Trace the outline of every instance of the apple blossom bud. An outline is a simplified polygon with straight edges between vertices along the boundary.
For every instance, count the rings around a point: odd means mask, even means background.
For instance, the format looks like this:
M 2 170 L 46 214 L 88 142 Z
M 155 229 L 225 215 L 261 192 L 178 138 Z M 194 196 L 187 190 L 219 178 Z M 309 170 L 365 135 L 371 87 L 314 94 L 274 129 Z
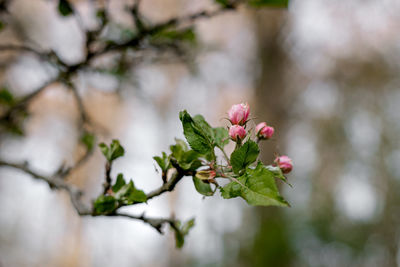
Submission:
M 268 125 L 264 122 L 260 122 L 256 127 L 256 134 L 259 139 L 267 139 L 271 138 L 274 133 L 274 128 L 270 126 L 266 126 Z
M 233 125 L 244 125 L 246 122 L 248 118 L 250 111 L 249 105 L 246 103 L 247 104 L 241 103 L 243 104 L 237 104 L 232 106 L 228 112 L 228 116 L 230 121 Z
M 246 135 L 246 129 L 245 131 L 244 127 L 237 125 L 232 125 L 229 129 L 229 135 L 233 141 L 236 141 L 244 139 Z
M 276 158 L 274 162 L 275 162 L 282 171 L 284 173 L 288 173 L 292 170 L 293 166 L 292 160 L 287 156 L 280 156 Z
M 202 180 L 207 180 L 212 179 L 216 177 L 216 171 L 214 170 L 199 170 L 201 171 L 197 171 L 195 177 Z

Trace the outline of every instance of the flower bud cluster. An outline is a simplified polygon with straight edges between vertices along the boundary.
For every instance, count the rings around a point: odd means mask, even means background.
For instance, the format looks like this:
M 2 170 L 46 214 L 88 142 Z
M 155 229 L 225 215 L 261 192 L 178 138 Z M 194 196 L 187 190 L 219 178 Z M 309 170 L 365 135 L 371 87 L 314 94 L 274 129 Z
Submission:
M 247 133 L 244 127 L 248 119 L 250 112 L 250 108 L 248 104 L 242 104 L 237 104 L 232 106 L 228 112 L 228 118 L 232 125 L 229 129 L 229 135 L 232 140 L 236 142 L 240 142 L 242 140 L 246 137 Z
M 231 107 L 228 112 L 228 118 L 231 124 L 232 124 L 229 128 L 229 135 L 231 139 L 236 142 L 240 145 L 242 140 L 247 136 L 246 126 L 250 113 L 250 108 L 248 104 L 240 103 L 242 104 L 236 104 Z M 273 135 L 275 130 L 265 122 L 262 122 L 257 125 L 255 129 L 255 133 L 257 140 L 265 140 L 270 139 Z M 283 173 L 288 173 L 292 170 L 293 166 L 292 160 L 286 156 L 280 156 L 275 159 L 275 164 L 281 169 Z

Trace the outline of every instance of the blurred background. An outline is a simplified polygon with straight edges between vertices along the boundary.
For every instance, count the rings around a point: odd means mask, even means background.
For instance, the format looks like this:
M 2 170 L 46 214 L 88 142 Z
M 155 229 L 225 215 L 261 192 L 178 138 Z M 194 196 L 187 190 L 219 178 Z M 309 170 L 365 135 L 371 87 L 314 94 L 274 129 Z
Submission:
M 137 187 L 147 192 L 162 184 L 151 157 L 167 150 L 176 137 L 183 138 L 178 112 L 186 108 L 191 114 L 202 113 L 213 126 L 226 126 L 226 112 L 233 103 L 248 102 L 256 122 L 265 121 L 276 128 L 275 138 L 262 144 L 262 161 L 271 164 L 275 153 L 290 155 L 294 162 L 294 170 L 287 176 L 293 187 L 281 184 L 282 194 L 291 204 L 292 208 L 250 207 L 241 199 L 224 200 L 218 195 L 204 199 L 195 191 L 191 179 L 184 179 L 172 193 L 162 195 L 147 204 L 126 208 L 127 212 L 159 217 L 173 214 L 182 219 L 196 218 L 196 225 L 190 233 L 182 250 L 176 250 L 172 232 L 161 235 L 143 223 L 122 218 L 78 217 L 66 193 L 51 190 L 48 185 L 14 169 L 0 167 L 0 266 L 383 266 L 399 266 L 400 180 L 400 79 L 400 3 L 395 0 L 367 1 L 291 0 L 288 9 L 256 9 L 242 6 L 237 10 L 194 22 L 196 41 L 185 45 L 185 53 L 159 53 L 160 48 L 129 51 L 115 57 L 104 57 L 99 64 L 107 70 L 83 69 L 75 74 L 73 81 L 94 126 L 97 142 L 119 138 L 127 153 L 113 167 L 113 176 L 120 172 L 134 180 Z M 70 1 L 80 16 L 61 16 L 57 9 L 58 2 L 47 0 L 11 0 L 1 14 L 0 45 L 23 44 L 41 51 L 52 51 L 68 65 L 78 64 L 85 56 L 85 30 L 96 29 L 100 23 L 96 13 L 98 6 L 106 6 L 111 20 L 101 36 L 106 40 L 121 40 L 133 34 L 135 26 L 127 9 L 135 1 L 111 0 L 107 2 L 86 0 Z M 3 127 L 0 133 L 0 159 L 12 162 L 27 162 L 34 170 L 47 175 L 54 173 L 63 164 L 71 164 L 81 155 L 79 115 L 74 95 L 63 83 L 50 84 L 29 103 L 20 129 Z M 34 53 L 18 50 L 0 50 L 0 84 L 18 98 L 30 94 L 57 75 L 57 69 Z M 147 23 L 155 23 L 203 10 L 216 8 L 216 4 L 206 0 L 143 0 L 139 8 Z M 87 203 L 101 192 L 104 178 L 104 158 L 96 148 L 92 156 L 68 177 L 68 182 L 84 189 Z

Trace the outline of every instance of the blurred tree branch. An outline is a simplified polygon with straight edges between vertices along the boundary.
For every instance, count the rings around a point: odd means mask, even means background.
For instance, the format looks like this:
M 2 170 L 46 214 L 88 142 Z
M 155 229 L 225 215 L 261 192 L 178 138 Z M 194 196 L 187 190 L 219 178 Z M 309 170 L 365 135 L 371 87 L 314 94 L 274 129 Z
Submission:
M 56 77 L 50 79 L 37 89 L 17 100 L 0 115 L 0 124 L 7 125 L 17 124 L 19 113 L 26 112 L 29 105 L 37 96 L 51 84 L 58 82 L 64 84 L 72 93 L 76 102 L 79 116 L 78 123 L 78 129 L 84 134 L 93 134 L 95 130 L 89 131 L 89 125 L 98 130 L 103 128 L 96 126 L 87 113 L 84 103 L 73 80 L 80 71 L 87 70 L 97 70 L 93 63 L 98 58 L 109 53 L 118 53 L 124 60 L 124 64 L 135 64 L 126 60 L 126 52 L 133 49 L 138 55 L 139 52 L 154 51 L 158 53 L 171 50 L 177 57 L 183 57 L 185 52 L 180 43 L 180 38 L 192 38 L 190 28 L 197 20 L 204 18 L 211 18 L 228 11 L 234 11 L 244 0 L 234 0 L 211 11 L 205 10 L 180 17 L 175 17 L 160 23 L 149 25 L 145 21 L 140 10 L 140 1 L 136 1 L 129 10 L 136 28 L 135 34 L 129 39 L 120 43 L 109 40 L 104 40 L 100 37 L 106 27 L 112 23 L 107 8 L 99 8 L 97 12 L 100 19 L 100 24 L 96 30 L 86 30 L 76 9 L 68 1 L 64 1 L 70 8 L 86 38 L 85 49 L 87 53 L 81 62 L 70 65 L 63 61 L 57 53 L 53 51 L 47 52 L 36 49 L 27 44 L 0 44 L 0 53 L 9 51 L 32 53 L 45 62 L 49 63 L 58 70 Z M 49 176 L 42 175 L 29 168 L 28 163 L 19 164 L 0 160 L 0 166 L 13 168 L 24 172 L 36 179 L 46 182 L 52 190 L 64 190 L 69 196 L 74 208 L 80 216 L 98 216 L 123 217 L 138 220 L 148 224 L 162 234 L 162 225 L 169 224 L 178 236 L 185 236 L 184 231 L 180 227 L 180 222 L 172 218 L 150 218 L 143 215 L 137 216 L 120 212 L 119 208 L 125 205 L 120 204 L 111 214 L 100 214 L 94 211 L 94 207 L 88 208 L 81 200 L 83 192 L 74 186 L 66 182 L 66 178 L 75 170 L 84 164 L 93 153 L 93 147 L 87 146 L 85 153 L 77 160 L 73 166 L 66 168 L 63 163 L 54 174 Z M 183 177 L 196 175 L 193 171 L 186 171 L 181 168 L 175 159 L 170 159 L 174 169 L 169 180 L 165 180 L 161 186 L 146 195 L 147 200 L 151 199 L 173 190 Z M 107 194 L 111 187 L 111 162 L 106 163 L 106 180 L 103 195 Z M 164 35 L 169 40 L 164 42 L 152 43 L 152 38 Z M 7 12 L 8 0 L 0 1 L 0 11 Z M 132 205 L 141 203 L 136 201 Z
M 63 180 L 63 175 L 59 176 L 57 173 L 51 176 L 45 176 L 40 174 L 29 168 L 27 163 L 20 164 L 16 163 L 11 163 L 4 161 L 0 161 L 0 166 L 13 168 L 24 172 L 36 179 L 46 182 L 52 190 L 63 190 L 68 194 L 73 205 L 78 215 L 83 216 L 91 216 L 95 217 L 99 216 L 122 217 L 139 220 L 151 226 L 160 233 L 162 233 L 162 226 L 165 224 L 169 224 L 176 232 L 178 221 L 173 218 L 153 218 L 147 217 L 143 214 L 139 216 L 117 211 L 121 206 L 116 209 L 115 212 L 108 214 L 96 214 L 94 210 L 82 203 L 81 199 L 84 193 L 79 189 Z M 159 188 L 151 192 L 147 195 L 149 200 L 150 199 L 168 191 L 172 191 L 181 178 L 188 174 L 178 167 L 176 171 L 176 175 L 173 175 L 170 181 L 164 184 Z M 107 169 L 111 172 L 111 167 Z M 140 204 L 138 203 L 134 203 L 131 205 Z

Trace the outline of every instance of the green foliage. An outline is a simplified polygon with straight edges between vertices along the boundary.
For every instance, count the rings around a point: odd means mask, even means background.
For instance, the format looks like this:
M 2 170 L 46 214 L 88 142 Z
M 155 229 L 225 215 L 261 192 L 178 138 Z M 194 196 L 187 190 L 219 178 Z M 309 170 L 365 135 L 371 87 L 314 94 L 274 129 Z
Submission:
M 112 196 L 106 195 L 108 196 L 102 195 L 95 200 L 94 205 L 94 210 L 95 214 L 107 214 L 111 213 L 118 207 L 118 203 L 116 199 Z
M 123 174 L 119 173 L 117 177 L 115 184 L 112 186 L 112 190 L 114 193 L 115 197 L 118 201 L 120 205 L 128 205 L 139 202 L 145 202 L 147 201 L 147 197 L 145 193 L 143 191 L 136 188 L 132 180 L 128 183 L 126 183 L 123 177 Z
M 212 196 L 214 193 L 209 183 L 207 183 L 196 177 L 193 177 L 193 181 L 195 188 L 197 191 L 199 193 L 205 196 Z
M 8 89 L 4 87 L 0 91 L 0 103 L 1 105 L 12 106 L 15 102 L 14 96 L 12 94 Z
M 231 155 L 230 160 L 234 173 L 238 174 L 248 166 L 257 160 L 258 155 L 259 153 L 259 149 L 258 145 L 254 141 L 248 140 L 247 142 L 243 144 L 240 148 L 236 149 Z
M 162 157 L 156 156 L 153 157 L 153 158 L 157 163 L 163 172 L 166 172 L 170 167 L 170 160 L 168 155 L 164 152 L 162 152 Z
M 96 138 L 95 135 L 89 132 L 84 132 L 84 133 L 81 137 L 81 142 L 86 146 L 87 150 L 91 151 L 94 147 Z
M 177 42 L 175 41 L 187 42 L 191 44 L 197 43 L 196 42 L 196 35 L 194 29 L 191 27 L 181 30 L 165 30 L 159 31 L 155 34 L 152 37 L 152 41 L 172 41 Z
M 259 7 L 284 7 L 284 8 L 288 7 L 289 1 L 290 0 L 249 0 L 248 3 L 250 6 Z
M 270 171 L 275 175 L 275 178 L 278 178 L 282 180 L 286 183 L 290 185 L 288 182 L 281 169 L 277 166 L 267 165 L 269 166 L 265 166 L 265 168 L 266 168 Z
M 229 0 L 215 0 L 215 2 L 225 8 L 229 7 L 230 5 L 231 7 L 231 4 Z
M 196 121 L 188 114 L 186 110 L 181 112 L 180 113 L 180 119 L 182 123 L 185 137 L 189 144 L 191 148 L 195 151 L 205 155 L 210 154 L 214 155 L 214 146 L 210 136 L 209 124 L 197 117 Z
M 58 9 L 59 13 L 63 16 L 68 16 L 72 14 L 73 13 L 73 9 L 70 3 L 66 0 L 59 0 Z
M 228 131 L 226 128 L 220 127 L 216 127 L 218 128 L 213 128 L 215 145 L 220 148 L 223 149 L 229 142 L 229 136 Z
M 248 204 L 256 206 L 268 206 L 272 205 L 277 206 L 289 206 L 288 202 L 281 197 L 280 195 L 274 179 L 275 174 L 269 170 L 268 170 L 260 161 L 255 169 L 247 168 L 244 174 L 235 181 L 233 181 L 222 188 L 221 189 L 221 194 L 223 198 L 233 198 L 239 196 L 246 200 Z
M 127 183 L 124 179 L 123 174 L 119 173 L 117 177 L 116 181 L 114 185 L 112 185 L 112 195 L 100 195 L 94 203 L 94 210 L 96 214 L 109 214 L 114 212 L 118 207 L 126 205 L 130 205 L 136 203 L 141 203 L 147 201 L 147 196 L 143 191 L 136 188 L 132 180 Z
M 183 247 L 184 243 L 184 239 L 187 234 L 188 234 L 190 229 L 195 225 L 195 222 L 194 217 L 186 222 L 181 226 L 181 222 L 179 221 L 176 222 L 172 228 L 175 232 L 175 235 L 176 247 L 179 248 Z
M 184 141 L 179 139 L 176 139 L 176 145 L 174 145 L 170 146 L 171 154 L 177 161 L 180 167 L 185 170 L 190 170 L 194 171 L 202 165 L 201 161 L 198 158 L 202 156 L 198 152 L 191 150 L 190 151 L 188 147 Z
M 116 182 L 115 183 L 112 187 L 112 191 L 114 192 L 118 192 L 126 183 L 123 177 L 123 174 L 121 173 L 120 172 L 117 176 Z
M 110 147 L 103 143 L 99 144 L 99 146 L 103 154 L 109 162 L 111 162 L 119 157 L 123 156 L 125 151 L 124 150 L 124 149 L 120 144 L 118 140 L 114 139 L 110 145 Z
M 245 182 L 243 177 L 242 177 L 238 179 L 238 181 L 243 184 L 242 185 L 237 182 L 231 182 L 220 189 L 221 195 L 224 199 L 236 198 L 242 195 L 242 190 Z
M 185 109 L 184 111 L 180 112 L 180 119 L 182 123 L 185 137 L 189 144 L 192 149 L 197 152 L 204 155 L 208 159 L 215 159 L 214 147 L 218 147 L 222 149 L 229 142 L 228 133 L 226 129 L 221 127 L 213 128 L 206 122 L 203 116 L 199 115 L 192 117 L 189 114 Z
M 118 201 L 121 204 L 126 205 L 130 205 L 134 203 L 139 203 L 148 201 L 147 200 L 147 196 L 142 190 L 136 189 L 132 180 L 130 182 L 120 187 L 119 190 L 114 192 L 115 193 L 115 197 Z

